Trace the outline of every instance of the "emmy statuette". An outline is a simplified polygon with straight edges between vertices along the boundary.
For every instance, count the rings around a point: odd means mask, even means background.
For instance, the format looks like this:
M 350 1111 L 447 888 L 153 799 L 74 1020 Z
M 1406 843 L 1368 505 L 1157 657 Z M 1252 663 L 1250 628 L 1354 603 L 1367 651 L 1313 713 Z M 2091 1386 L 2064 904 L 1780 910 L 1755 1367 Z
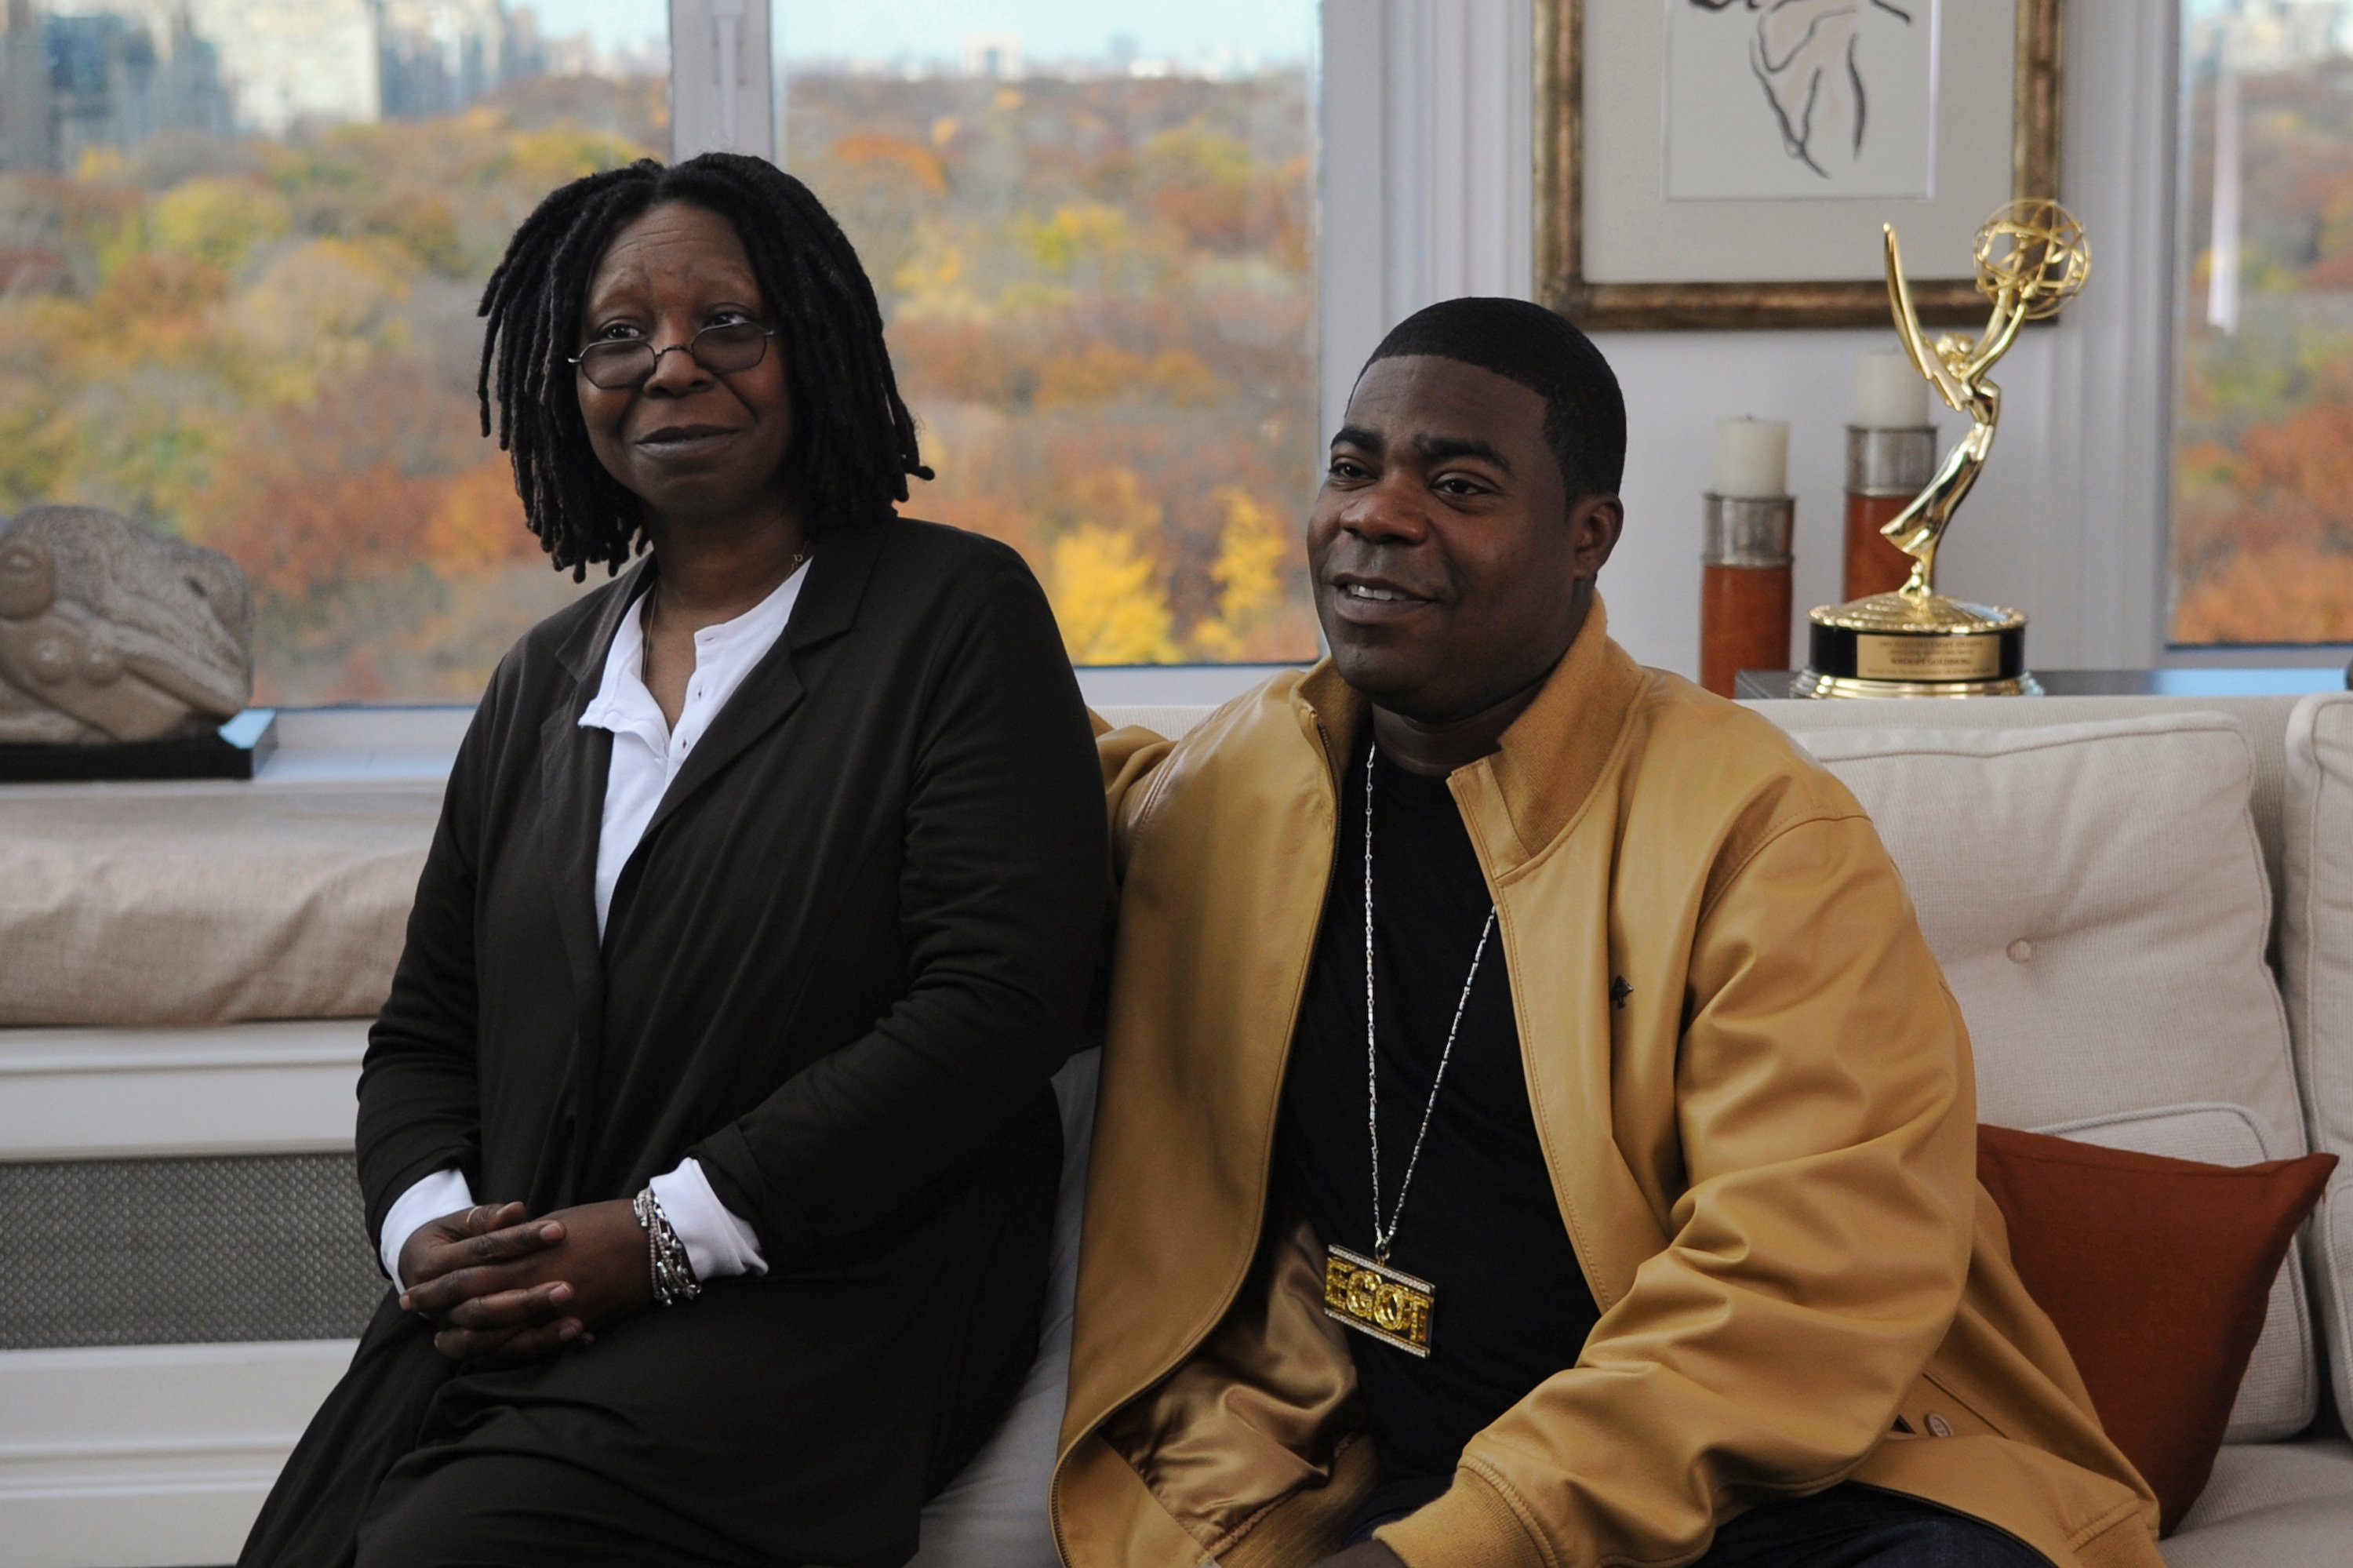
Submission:
M 1987 325 L 1975 339 L 1951 333 L 1928 341 L 1917 319 L 1894 227 L 1884 227 L 1886 280 L 1897 331 L 1913 366 L 1949 407 L 1968 417 L 1971 426 L 1917 496 L 1879 532 L 1914 562 L 1907 578 L 1897 589 L 1810 611 L 1809 666 L 1794 683 L 1796 695 L 1820 697 L 2009 695 L 2037 694 L 2042 690 L 2024 664 L 2025 616 L 2018 610 L 1961 602 L 1934 590 L 1936 552 L 1947 527 L 1972 487 L 1991 449 L 2000 412 L 2000 389 L 1988 376 L 2027 322 L 2055 316 L 2083 287 L 2090 271 L 2089 244 L 2080 223 L 2052 200 L 2027 200 L 2006 205 L 1977 232 L 1974 249 L 1978 289 L 1993 305 Z

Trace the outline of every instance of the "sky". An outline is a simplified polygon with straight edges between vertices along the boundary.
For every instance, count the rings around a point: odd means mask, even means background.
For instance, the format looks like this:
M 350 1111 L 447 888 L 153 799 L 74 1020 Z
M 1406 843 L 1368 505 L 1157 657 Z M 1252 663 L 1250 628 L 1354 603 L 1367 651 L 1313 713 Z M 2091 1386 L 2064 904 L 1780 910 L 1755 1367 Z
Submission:
M 1315 31 L 1316 0 L 773 0 L 772 21 L 786 58 L 832 59 L 946 58 L 958 57 L 965 36 L 983 33 L 1017 35 L 1027 58 L 1039 60 L 1100 59 L 1109 56 L 1113 36 L 1127 35 L 1140 58 L 1208 58 L 1231 53 L 1263 62 L 1299 62 L 1312 54 Z M 562 37 L 587 31 L 605 48 L 622 47 L 661 36 L 667 26 L 668 0 L 520 0 L 538 13 L 543 35 Z

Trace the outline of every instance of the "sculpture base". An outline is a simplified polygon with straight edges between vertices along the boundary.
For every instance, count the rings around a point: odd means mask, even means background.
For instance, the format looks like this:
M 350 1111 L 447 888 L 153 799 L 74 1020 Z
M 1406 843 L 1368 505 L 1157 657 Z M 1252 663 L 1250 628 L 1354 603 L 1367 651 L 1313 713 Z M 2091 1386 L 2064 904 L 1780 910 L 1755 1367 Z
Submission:
M 1793 684 L 1793 695 L 1836 698 L 2040 694 L 2042 689 L 2023 663 L 2024 615 L 2014 610 L 1964 603 L 1936 594 L 1897 591 L 1816 609 L 1810 614 L 1810 664 Z
M 1798 673 L 1792 679 L 1789 694 L 1796 697 L 1824 698 L 1944 697 L 1983 696 L 2033 696 L 2044 694 L 2043 687 L 2030 672 L 2011 679 L 1978 683 L 1901 683 L 1820 675 L 1810 670 Z
M 153 741 L 48 745 L 0 743 L 0 784 L 202 779 L 251 780 L 259 762 L 277 748 L 276 710 L 252 708 L 206 733 Z

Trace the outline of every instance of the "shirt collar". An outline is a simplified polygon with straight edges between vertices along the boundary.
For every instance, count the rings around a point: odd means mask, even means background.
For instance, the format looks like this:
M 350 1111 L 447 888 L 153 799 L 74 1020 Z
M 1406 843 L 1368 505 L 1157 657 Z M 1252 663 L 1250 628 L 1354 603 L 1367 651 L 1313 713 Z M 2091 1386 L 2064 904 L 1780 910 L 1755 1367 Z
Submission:
M 625 613 L 608 648 L 596 693 L 582 712 L 578 726 L 642 735 L 658 749 L 670 730 L 644 680 L 644 617 L 652 596 L 649 592 L 639 596 Z M 695 633 L 698 666 L 711 661 L 748 654 L 747 666 L 781 636 L 809 571 L 806 559 L 776 588 L 744 614 Z
M 755 646 L 764 650 L 778 638 L 787 623 L 807 574 L 808 563 L 805 560 L 763 600 L 738 617 L 699 630 L 694 636 L 698 652 L 733 652 Z

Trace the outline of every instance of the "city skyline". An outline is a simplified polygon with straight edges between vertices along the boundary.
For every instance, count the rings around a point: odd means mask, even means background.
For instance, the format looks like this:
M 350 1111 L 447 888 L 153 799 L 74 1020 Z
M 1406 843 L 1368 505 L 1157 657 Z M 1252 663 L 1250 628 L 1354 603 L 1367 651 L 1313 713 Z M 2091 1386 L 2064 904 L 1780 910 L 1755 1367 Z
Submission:
M 1300 66 L 1314 58 L 1317 9 L 1312 0 L 1269 5 L 1261 0 L 1199 0 L 1182 7 L 1123 0 L 868 0 L 855 6 L 805 5 L 797 0 L 773 0 L 773 35 L 785 61 L 834 64 L 901 61 L 939 68 L 957 65 L 967 37 L 998 34 L 1017 37 L 1026 59 L 1038 63 L 1104 62 L 1132 49 L 1134 58 L 1198 65 L 1229 59 L 1267 66 Z M 550 37 L 584 33 L 601 48 L 615 50 L 666 37 L 669 7 L 657 0 L 534 0 L 540 28 Z

